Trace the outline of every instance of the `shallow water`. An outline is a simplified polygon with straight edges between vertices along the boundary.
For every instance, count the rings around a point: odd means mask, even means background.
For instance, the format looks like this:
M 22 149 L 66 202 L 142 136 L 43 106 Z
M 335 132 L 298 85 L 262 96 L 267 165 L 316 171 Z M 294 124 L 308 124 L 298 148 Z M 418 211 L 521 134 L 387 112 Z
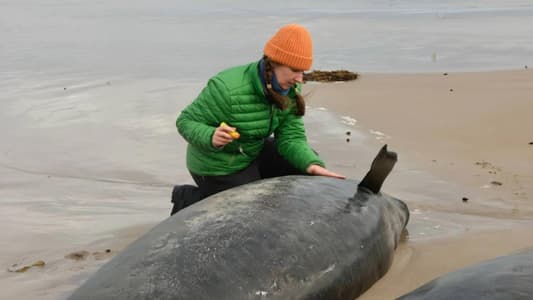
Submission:
M 2 36 L 0 47 L 0 82 L 14 78 L 62 79 L 71 80 L 80 77 L 99 80 L 111 77 L 167 78 L 185 80 L 203 80 L 223 68 L 256 59 L 261 56 L 264 43 L 282 23 L 297 22 L 306 25 L 313 34 L 315 46 L 315 69 L 345 68 L 360 72 L 452 71 L 521 68 L 528 63 L 532 66 L 533 32 L 530 23 L 533 12 L 533 3 L 529 0 L 501 1 L 429 1 L 425 0 L 395 1 L 339 1 L 319 2 L 304 0 L 287 2 L 277 0 L 262 4 L 245 1 L 206 1 L 196 2 L 163 0 L 107 1 L 28 0 L 24 1 L 4 0 L 0 2 L 0 29 Z

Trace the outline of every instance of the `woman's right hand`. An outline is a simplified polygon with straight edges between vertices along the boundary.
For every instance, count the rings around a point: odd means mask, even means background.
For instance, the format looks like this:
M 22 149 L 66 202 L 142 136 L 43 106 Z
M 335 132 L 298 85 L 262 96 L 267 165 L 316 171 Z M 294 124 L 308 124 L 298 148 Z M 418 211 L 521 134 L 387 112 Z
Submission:
M 315 175 L 330 177 L 332 177 L 342 179 L 346 179 L 346 176 L 332 172 L 323 167 L 322 167 L 319 165 L 315 165 L 313 164 L 308 167 L 306 171 L 307 171 L 308 174 Z
M 230 133 L 236 131 L 236 127 L 231 127 L 227 125 L 222 125 L 218 127 L 217 127 L 212 137 L 212 145 L 217 148 L 223 147 L 224 146 L 233 141 L 233 139 Z

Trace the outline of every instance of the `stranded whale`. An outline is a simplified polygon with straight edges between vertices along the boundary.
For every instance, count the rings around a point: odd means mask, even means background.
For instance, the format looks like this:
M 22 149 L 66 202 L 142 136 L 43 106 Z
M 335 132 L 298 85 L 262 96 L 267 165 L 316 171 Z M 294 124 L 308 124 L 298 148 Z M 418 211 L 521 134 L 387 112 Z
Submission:
M 380 192 L 381 185 L 396 162 L 396 155 L 384 146 L 373 161 L 370 171 L 358 185 L 355 181 L 313 176 L 290 176 L 266 179 L 218 193 L 180 211 L 156 226 L 107 263 L 73 293 L 69 299 L 321 299 L 354 299 L 386 273 L 392 262 L 394 252 L 409 216 L 408 207 L 401 201 Z
M 402 300 L 417 300 L 430 299 L 434 300 L 455 299 L 459 300 L 474 299 L 499 300 L 510 299 L 520 300 L 533 299 L 533 248 L 516 254 L 500 257 L 458 270 L 442 276 L 426 284 L 410 293 L 398 298 Z

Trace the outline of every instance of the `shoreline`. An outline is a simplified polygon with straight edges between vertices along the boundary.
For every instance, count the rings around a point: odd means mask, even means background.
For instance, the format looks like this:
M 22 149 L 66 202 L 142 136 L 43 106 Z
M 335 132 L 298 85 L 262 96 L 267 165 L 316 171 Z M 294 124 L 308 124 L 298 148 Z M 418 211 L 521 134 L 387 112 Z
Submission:
M 533 194 L 533 175 L 533 164 L 526 163 L 533 160 L 533 136 L 526 128 L 533 128 L 533 110 L 529 102 L 533 94 L 533 72 L 525 71 L 500 71 L 502 72 L 419 75 L 361 75 L 360 79 L 352 82 L 310 85 L 304 92 L 311 92 L 307 104 L 325 106 L 340 115 L 348 115 L 356 120 L 361 130 L 381 133 L 382 139 L 398 151 L 402 158 L 418 168 L 435 174 L 445 180 L 456 183 L 464 188 L 463 195 L 458 200 L 467 197 L 468 204 L 479 203 L 476 199 L 489 199 L 496 206 L 502 206 L 506 209 L 501 216 L 533 217 L 533 206 L 528 202 Z M 448 207 L 452 212 L 457 208 Z
M 323 106 L 339 116 L 347 116 L 356 120 L 356 128 L 375 138 L 375 145 L 387 143 L 391 149 L 399 153 L 399 162 L 384 185 L 384 191 L 405 201 L 410 209 L 409 238 L 398 247 L 393 264 L 388 273 L 359 299 L 390 299 L 398 297 L 443 274 L 480 261 L 503 255 L 524 248 L 533 247 L 533 240 L 528 238 L 533 218 L 533 163 L 533 144 L 533 134 L 527 130 L 533 127 L 533 106 L 529 104 L 533 96 L 533 73 L 529 70 L 503 70 L 491 72 L 480 72 L 413 74 L 360 74 L 356 81 L 333 83 L 317 83 L 305 86 L 303 94 L 308 93 L 307 103 L 311 106 Z
M 508 253 L 519 248 L 533 245 L 527 238 L 533 215 L 533 166 L 523 162 L 533 161 L 533 133 L 526 131 L 533 126 L 533 107 L 528 103 L 533 97 L 533 71 L 516 70 L 491 72 L 401 74 L 363 73 L 356 81 L 336 83 L 311 83 L 303 85 L 309 109 L 305 123 L 310 143 L 323 156 L 329 168 L 359 181 L 365 174 L 376 152 L 384 143 L 399 154 L 399 162 L 383 186 L 384 192 L 406 201 L 411 211 L 408 241 L 399 245 L 391 271 L 364 295 L 360 299 L 391 298 L 412 289 L 442 273 L 480 260 Z M 4 168 L 6 195 L 14 199 L 6 205 L 4 221 L 12 230 L 4 234 L 9 255 L 4 258 L 5 263 L 31 263 L 39 259 L 46 261 L 47 267 L 19 274 L 4 272 L 4 287 L 11 286 L 10 297 L 24 296 L 28 299 L 56 299 L 66 295 L 110 257 L 98 260 L 92 255 L 85 261 L 73 261 L 63 256 L 76 251 L 102 252 L 107 249 L 117 252 L 169 215 L 169 187 L 163 185 L 190 179 L 184 167 L 184 142 L 172 129 L 177 111 L 197 94 L 199 87 L 179 84 L 168 90 L 169 82 L 156 80 L 143 85 L 138 82 L 106 85 L 83 90 L 84 99 L 99 99 L 108 110 L 82 114 L 73 129 L 57 120 L 50 127 L 36 128 L 27 126 L 25 121 L 9 136 L 18 148 L 42 140 L 49 142 L 38 148 L 24 147 L 27 152 L 14 152 L 3 158 L 19 168 L 39 171 L 39 176 Z M 123 110 L 122 103 L 107 100 L 125 98 L 141 105 L 139 110 Z M 142 184 L 126 185 L 90 180 L 101 177 Z M 116 140 L 111 150 L 102 145 L 87 147 L 89 143 L 98 144 L 104 138 Z M 70 90 L 66 94 L 61 87 L 56 97 L 75 97 L 81 92 Z M 57 107 L 45 104 L 36 116 L 47 115 Z M 140 115 L 147 116 L 145 127 L 130 125 Z M 145 91 L 158 91 L 149 95 L 155 98 L 147 107 L 142 96 Z M 94 130 L 91 136 L 79 136 L 79 130 Z M 49 119 L 41 119 L 35 125 L 46 124 Z M 123 126 L 110 131 L 109 124 Z M 163 186 L 151 186 L 149 182 L 160 182 Z M 45 155 L 46 161 L 31 159 Z M 167 100 L 177 96 L 183 102 Z M 89 116 L 100 117 L 96 123 Z M 34 115 L 23 115 L 30 121 Z M 347 130 L 352 132 L 347 143 Z M 73 108 L 83 103 L 73 102 Z M 23 214 L 32 220 L 18 217 Z M 71 111 L 64 111 L 65 118 Z

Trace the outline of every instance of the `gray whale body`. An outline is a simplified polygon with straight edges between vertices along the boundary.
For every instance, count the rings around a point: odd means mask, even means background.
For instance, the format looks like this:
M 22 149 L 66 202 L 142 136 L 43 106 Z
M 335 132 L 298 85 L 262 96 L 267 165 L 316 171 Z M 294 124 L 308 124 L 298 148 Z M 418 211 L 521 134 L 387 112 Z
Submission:
M 399 298 L 399 300 L 423 300 L 427 299 L 438 300 L 450 299 L 459 300 L 475 299 L 494 300 L 506 300 L 510 299 L 519 300 L 533 299 L 533 249 L 529 249 L 512 255 L 504 256 L 477 264 L 449 273 L 438 278 Z
M 394 251 L 409 217 L 408 207 L 401 201 L 378 191 L 396 161 L 396 155 L 384 146 L 372 164 L 371 169 L 359 185 L 356 181 L 313 176 L 288 176 L 262 180 L 218 193 L 180 211 L 159 224 L 108 262 L 71 295 L 69 299 L 304 299 L 353 299 L 362 293 L 387 272 L 392 262 Z

